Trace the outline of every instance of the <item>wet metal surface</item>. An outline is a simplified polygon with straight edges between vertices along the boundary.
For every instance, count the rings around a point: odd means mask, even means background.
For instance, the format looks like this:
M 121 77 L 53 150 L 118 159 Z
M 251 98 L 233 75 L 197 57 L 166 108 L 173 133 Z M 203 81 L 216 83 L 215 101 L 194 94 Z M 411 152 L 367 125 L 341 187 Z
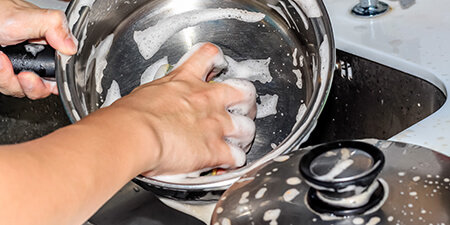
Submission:
M 305 146 L 327 142 L 335 140 L 369 138 L 388 139 L 435 112 L 444 104 L 446 97 L 437 87 L 424 80 L 374 62 L 337 50 L 337 58 L 341 65 L 341 71 L 336 71 L 329 97 L 319 119 L 316 127 Z

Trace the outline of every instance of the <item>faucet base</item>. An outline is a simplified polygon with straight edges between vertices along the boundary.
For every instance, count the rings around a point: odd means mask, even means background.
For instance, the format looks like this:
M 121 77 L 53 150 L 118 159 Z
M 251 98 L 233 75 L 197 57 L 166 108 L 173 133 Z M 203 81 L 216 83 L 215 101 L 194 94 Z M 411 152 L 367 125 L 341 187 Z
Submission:
M 379 16 L 387 12 L 390 8 L 388 4 L 380 1 L 374 6 L 364 7 L 360 4 L 362 3 L 357 4 L 352 10 L 352 14 L 363 17 L 372 17 Z

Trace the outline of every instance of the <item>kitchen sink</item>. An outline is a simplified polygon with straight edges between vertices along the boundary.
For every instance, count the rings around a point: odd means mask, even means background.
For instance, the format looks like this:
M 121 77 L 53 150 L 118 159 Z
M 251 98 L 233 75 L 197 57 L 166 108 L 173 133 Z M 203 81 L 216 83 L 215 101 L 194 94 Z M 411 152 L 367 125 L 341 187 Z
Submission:
M 340 67 L 336 72 L 330 94 L 326 105 L 310 138 L 304 145 L 311 145 L 341 139 L 350 139 L 369 138 L 388 139 L 428 116 L 439 109 L 446 100 L 446 96 L 440 89 L 428 82 L 416 77 L 342 51 L 337 51 L 337 56 Z M 0 144 L 9 144 L 22 142 L 40 137 L 70 123 L 57 96 L 53 96 L 44 100 L 32 101 L 25 99 L 19 99 L 0 95 Z M 142 189 L 133 183 L 129 183 L 96 213 L 87 224 L 103 225 L 128 224 L 138 225 L 143 224 L 149 225 L 158 224 L 204 224 L 198 220 L 166 206 L 156 198 L 153 194 Z
M 446 95 L 438 88 L 432 84 L 420 78 L 354 55 L 338 50 L 337 55 L 338 63 L 340 68 L 336 70 L 332 87 L 325 106 L 319 118 L 316 126 L 309 139 L 303 146 L 313 145 L 337 140 L 350 139 L 374 138 L 386 140 L 390 138 L 425 118 L 439 109 L 446 100 Z

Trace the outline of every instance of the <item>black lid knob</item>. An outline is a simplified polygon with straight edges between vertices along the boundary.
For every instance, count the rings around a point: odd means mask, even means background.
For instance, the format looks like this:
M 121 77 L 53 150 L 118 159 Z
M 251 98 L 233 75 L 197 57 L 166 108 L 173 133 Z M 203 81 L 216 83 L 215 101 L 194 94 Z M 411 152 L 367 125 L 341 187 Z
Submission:
M 383 168 L 385 160 L 383 153 L 376 147 L 367 143 L 355 141 L 339 141 L 318 146 L 313 149 L 303 156 L 300 162 L 300 171 L 302 175 L 308 183 L 313 188 L 322 192 L 326 192 L 328 195 L 343 196 L 347 194 L 353 195 L 361 192 L 374 182 L 374 181 Z

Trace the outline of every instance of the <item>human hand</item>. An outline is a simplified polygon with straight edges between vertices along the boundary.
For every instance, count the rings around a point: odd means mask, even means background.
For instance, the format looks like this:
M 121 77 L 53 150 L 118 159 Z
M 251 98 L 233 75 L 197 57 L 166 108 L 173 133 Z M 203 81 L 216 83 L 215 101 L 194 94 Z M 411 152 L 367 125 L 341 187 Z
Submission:
M 0 45 L 14 45 L 28 40 L 31 42 L 45 43 L 50 45 L 57 50 L 66 55 L 72 55 L 76 53 L 78 42 L 71 33 L 68 27 L 66 18 L 63 12 L 55 10 L 42 9 L 32 4 L 22 0 L 0 0 L 0 8 L 3 12 L 0 15 Z M 43 80 L 37 75 L 31 72 L 22 72 L 15 76 L 12 65 L 8 57 L 0 51 L 0 92 L 4 94 L 19 97 L 27 97 L 31 99 L 35 99 L 44 98 L 51 94 L 58 94 L 58 90 L 55 83 Z
M 256 90 L 250 82 L 241 80 L 230 80 L 224 83 L 206 83 L 205 79 L 211 80 L 215 72 L 214 68 L 218 57 L 223 57 L 220 50 L 215 45 L 207 43 L 202 45 L 183 63 L 167 76 L 137 88 L 131 93 L 104 110 L 121 110 L 129 115 L 133 115 L 134 121 L 139 122 L 139 125 L 126 124 L 123 126 L 132 126 L 138 129 L 133 135 L 145 135 L 145 139 L 150 141 L 144 148 L 142 154 L 148 157 L 145 170 L 147 176 L 190 172 L 205 168 L 217 167 L 232 168 L 241 166 L 245 164 L 245 152 L 250 146 L 255 134 L 255 125 L 253 120 L 256 113 Z M 155 151 L 157 155 L 149 156 L 149 150 Z M 238 112 L 229 114 L 228 110 Z M 152 138 L 147 134 L 152 133 Z

